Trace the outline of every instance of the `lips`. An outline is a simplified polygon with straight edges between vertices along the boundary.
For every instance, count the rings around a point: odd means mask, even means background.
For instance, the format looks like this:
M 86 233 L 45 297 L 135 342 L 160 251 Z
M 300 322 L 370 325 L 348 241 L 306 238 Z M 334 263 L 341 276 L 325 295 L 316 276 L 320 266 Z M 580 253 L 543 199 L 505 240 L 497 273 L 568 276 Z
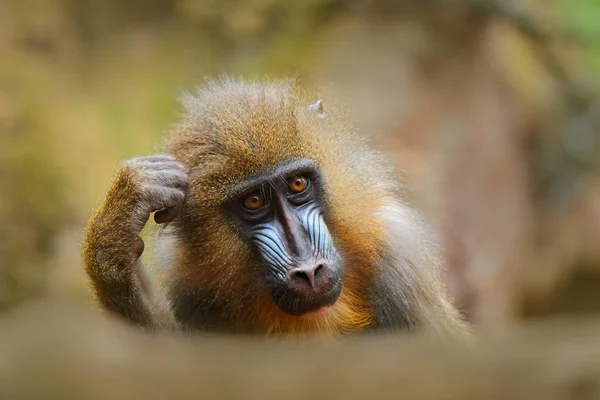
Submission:
M 273 294 L 274 300 L 281 310 L 291 315 L 298 316 L 309 316 L 315 313 L 317 314 L 325 312 L 328 307 L 333 305 L 339 297 L 342 289 L 341 279 L 338 279 L 332 284 L 330 288 L 318 296 L 308 297 L 286 290 L 279 291 Z

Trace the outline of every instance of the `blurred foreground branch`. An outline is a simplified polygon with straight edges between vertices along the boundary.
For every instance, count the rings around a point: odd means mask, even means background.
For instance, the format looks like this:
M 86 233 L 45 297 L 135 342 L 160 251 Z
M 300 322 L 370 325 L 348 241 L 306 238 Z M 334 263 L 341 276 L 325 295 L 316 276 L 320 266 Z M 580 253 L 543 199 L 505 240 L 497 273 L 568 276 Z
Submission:
M 600 394 L 600 320 L 588 323 L 555 323 L 529 327 L 502 337 L 482 339 L 479 350 L 472 352 L 430 344 L 424 338 L 386 337 L 362 339 L 338 345 L 324 345 L 313 343 L 278 344 L 227 337 L 178 338 L 150 336 L 113 322 L 107 323 L 88 310 L 65 305 L 45 304 L 16 311 L 0 319 L 0 398 L 242 398 L 246 399 L 285 398 L 379 398 L 472 399 L 551 399 L 598 398 Z

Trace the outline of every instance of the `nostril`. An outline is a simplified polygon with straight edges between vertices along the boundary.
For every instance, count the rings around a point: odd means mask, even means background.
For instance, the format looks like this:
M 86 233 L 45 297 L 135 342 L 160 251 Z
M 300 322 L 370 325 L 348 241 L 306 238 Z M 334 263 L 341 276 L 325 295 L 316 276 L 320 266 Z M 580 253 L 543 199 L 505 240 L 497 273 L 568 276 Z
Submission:
M 314 277 L 316 278 L 319 273 L 323 271 L 324 271 L 325 267 L 323 263 L 321 263 L 317 265 L 314 270 Z
M 307 273 L 303 271 L 295 271 L 291 273 L 292 280 L 293 279 L 295 279 L 304 280 L 308 282 L 310 282 L 310 279 Z
M 315 278 L 314 273 L 314 269 L 306 269 L 298 268 L 289 272 L 289 279 L 293 282 L 297 284 L 306 284 L 312 288 L 314 288 L 314 280 Z
M 327 280 L 327 267 L 326 263 L 322 262 L 310 267 L 300 267 L 293 269 L 288 272 L 288 278 L 290 282 L 295 285 L 305 286 L 307 285 L 315 290 Z

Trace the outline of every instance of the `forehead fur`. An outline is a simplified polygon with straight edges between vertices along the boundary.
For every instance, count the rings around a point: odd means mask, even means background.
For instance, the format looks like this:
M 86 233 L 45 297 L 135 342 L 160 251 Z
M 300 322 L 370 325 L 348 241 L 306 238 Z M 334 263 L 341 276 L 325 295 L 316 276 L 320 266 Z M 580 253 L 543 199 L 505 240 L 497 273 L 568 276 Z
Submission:
M 190 167 L 206 174 L 217 171 L 225 172 L 226 178 L 236 181 L 247 175 L 256 174 L 267 168 L 275 167 L 285 159 L 297 158 L 308 152 L 304 148 L 305 142 L 299 134 L 297 115 L 297 93 L 291 82 L 282 82 L 274 84 L 245 83 L 233 80 L 223 80 L 210 83 L 206 86 L 199 88 L 195 96 L 188 95 L 183 98 L 185 116 L 170 139 L 168 146 L 173 153 Z
M 217 81 L 213 81 L 198 89 L 195 95 L 187 95 L 182 99 L 185 110 L 183 119 L 175 128 L 167 140 L 167 149 L 190 168 L 193 179 L 211 181 L 213 190 L 219 186 L 222 190 L 244 179 L 275 167 L 285 161 L 303 158 L 308 158 L 317 164 L 326 175 L 328 171 L 337 175 L 335 180 L 339 183 L 361 180 L 373 195 L 378 189 L 389 190 L 392 184 L 377 155 L 367 149 L 352 133 L 352 127 L 340 119 L 329 103 L 325 101 L 326 118 L 320 118 L 317 112 L 307 106 L 317 98 L 307 99 L 293 81 L 261 82 L 250 82 L 227 78 Z M 371 176 L 371 183 L 363 182 Z M 374 181 L 373 174 L 378 178 Z

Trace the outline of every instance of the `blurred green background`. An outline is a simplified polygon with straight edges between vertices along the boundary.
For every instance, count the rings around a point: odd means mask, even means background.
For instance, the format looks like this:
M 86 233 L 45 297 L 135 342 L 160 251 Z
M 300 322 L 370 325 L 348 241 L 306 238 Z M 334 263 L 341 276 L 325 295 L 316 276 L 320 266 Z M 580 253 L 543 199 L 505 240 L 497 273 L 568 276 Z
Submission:
M 390 157 L 402 173 L 410 200 L 425 212 L 440 233 L 447 262 L 447 286 L 469 318 L 479 325 L 501 324 L 558 313 L 595 313 L 600 311 L 600 188 L 597 171 L 600 142 L 600 106 L 597 95 L 600 72 L 600 1 L 596 0 L 430 0 L 421 2 L 394 0 L 135 0 L 5 0 L 0 3 L 0 311 L 33 298 L 51 295 L 86 302 L 91 301 L 79 254 L 81 232 L 89 212 L 100 201 L 120 159 L 152 153 L 158 140 L 179 115 L 178 93 L 222 73 L 254 77 L 300 76 L 304 85 L 319 88 L 322 97 L 344 101 L 357 128 Z

